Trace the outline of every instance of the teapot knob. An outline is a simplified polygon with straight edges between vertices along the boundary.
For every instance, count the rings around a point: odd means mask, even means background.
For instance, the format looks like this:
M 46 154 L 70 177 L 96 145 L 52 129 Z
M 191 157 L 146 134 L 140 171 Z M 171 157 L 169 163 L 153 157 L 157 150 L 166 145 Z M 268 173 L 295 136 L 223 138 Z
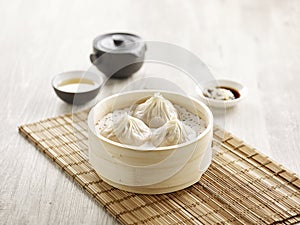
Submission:
M 120 46 L 124 43 L 124 39 L 123 41 L 122 39 L 115 36 L 115 34 L 112 38 L 115 45 L 116 46 Z

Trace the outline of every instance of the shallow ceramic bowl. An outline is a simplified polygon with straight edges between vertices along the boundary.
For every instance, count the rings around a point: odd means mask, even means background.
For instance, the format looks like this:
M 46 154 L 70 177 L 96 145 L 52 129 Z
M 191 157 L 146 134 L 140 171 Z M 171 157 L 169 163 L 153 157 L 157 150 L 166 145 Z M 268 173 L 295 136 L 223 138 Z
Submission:
M 195 99 L 179 94 L 171 92 L 159 91 L 164 97 L 170 100 L 173 104 L 177 104 L 198 115 L 206 122 L 206 128 L 195 140 L 174 146 L 160 147 L 151 150 L 140 147 L 121 144 L 110 140 L 98 134 L 94 127 L 97 121 L 113 110 L 128 107 L 139 100 L 151 96 L 158 91 L 154 90 L 150 91 L 136 91 L 117 94 L 104 99 L 95 106 L 90 112 L 88 117 L 89 143 L 89 159 L 94 168 L 103 180 L 115 187 L 123 190 L 137 193 L 152 194 L 158 194 L 176 191 L 187 187 L 199 181 L 200 178 L 211 162 L 211 146 L 213 131 L 213 117 L 211 112 L 206 105 Z
M 84 104 L 90 101 L 97 96 L 98 93 L 103 82 L 103 79 L 98 75 L 94 73 L 85 71 L 67 71 L 69 72 L 64 72 L 57 75 L 53 78 L 52 82 L 52 86 L 55 91 L 55 92 L 59 98 L 67 103 L 72 104 L 79 105 Z M 72 79 L 79 79 L 77 80 L 87 79 L 93 82 L 94 84 L 92 88 L 88 90 L 84 90 L 79 87 L 77 90 L 73 91 L 67 91 L 60 87 L 61 84 L 66 81 Z
M 211 106 L 215 108 L 229 108 L 235 106 L 244 99 L 247 95 L 248 91 L 246 87 L 239 83 L 231 80 L 219 79 L 221 80 L 217 80 L 211 81 L 201 84 L 201 87 L 196 87 L 196 90 L 201 101 L 205 103 L 206 105 Z M 218 100 L 209 98 L 205 96 L 204 97 L 203 90 L 206 88 L 212 87 L 216 87 L 217 86 L 227 87 L 235 90 L 239 93 L 239 97 L 235 99 L 231 100 Z

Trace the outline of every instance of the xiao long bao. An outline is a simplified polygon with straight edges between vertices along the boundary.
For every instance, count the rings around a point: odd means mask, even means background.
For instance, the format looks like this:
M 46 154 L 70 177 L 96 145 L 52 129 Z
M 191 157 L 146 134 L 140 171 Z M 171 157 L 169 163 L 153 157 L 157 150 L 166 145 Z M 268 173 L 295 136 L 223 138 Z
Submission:
M 113 141 L 134 146 L 142 146 L 146 149 L 153 149 L 157 147 L 162 147 L 176 145 L 194 140 L 206 129 L 205 121 L 198 116 L 190 112 L 181 106 L 174 104 L 159 93 L 155 93 L 153 96 L 149 97 L 139 104 L 134 104 L 129 107 L 115 110 L 107 114 L 97 122 L 96 127 L 97 133 Z
M 157 128 L 165 124 L 165 123 L 173 118 L 178 118 L 178 114 L 177 111 L 171 102 L 163 97 L 160 93 L 155 93 L 153 97 L 150 98 L 143 103 L 137 106 L 133 113 L 133 116 L 142 120 L 150 127 L 153 128 Z
M 107 122 L 106 122 L 101 130 L 101 134 L 106 137 L 114 141 L 119 142 L 125 144 L 138 146 L 143 144 L 150 139 L 151 135 L 151 131 L 144 123 L 144 122 L 138 119 L 131 116 L 127 113 L 124 113 L 115 119 L 112 119 L 113 117 L 110 116 L 113 114 L 107 114 L 109 115 L 105 118 L 107 119 Z M 112 118 L 110 119 L 106 118 Z

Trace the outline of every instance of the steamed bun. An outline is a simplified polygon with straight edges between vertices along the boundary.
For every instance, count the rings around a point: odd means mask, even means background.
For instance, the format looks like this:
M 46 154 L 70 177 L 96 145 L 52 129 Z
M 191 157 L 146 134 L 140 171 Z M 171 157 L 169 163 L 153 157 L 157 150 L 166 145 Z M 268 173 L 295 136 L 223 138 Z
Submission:
M 177 111 L 171 102 L 163 97 L 160 93 L 155 93 L 154 95 L 143 103 L 137 106 L 133 113 L 133 116 L 140 119 L 151 128 L 156 128 L 160 127 L 165 124 L 169 120 L 178 118 L 178 114 Z

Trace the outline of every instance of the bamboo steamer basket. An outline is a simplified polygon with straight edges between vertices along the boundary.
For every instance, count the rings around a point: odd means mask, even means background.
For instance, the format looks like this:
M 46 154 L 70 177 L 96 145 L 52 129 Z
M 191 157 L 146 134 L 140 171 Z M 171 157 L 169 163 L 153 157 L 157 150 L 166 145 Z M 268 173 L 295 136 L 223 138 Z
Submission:
M 167 193 L 183 189 L 199 181 L 201 176 L 207 168 L 211 161 L 211 146 L 213 131 L 213 116 L 208 107 L 196 99 L 172 92 L 152 90 L 144 90 L 142 91 L 134 91 L 122 93 L 105 98 L 93 107 L 89 114 L 88 119 L 89 145 L 89 160 L 92 165 L 101 178 L 109 184 L 119 189 L 131 192 L 147 194 L 158 194 Z M 163 96 L 172 102 L 185 108 L 189 111 L 200 116 L 206 122 L 206 129 L 194 140 L 182 144 L 164 147 L 159 147 L 151 150 L 140 147 L 127 145 L 115 142 L 104 137 L 99 134 L 95 127 L 97 121 L 116 109 L 128 107 L 141 99 L 153 96 L 155 92 L 160 92 Z

